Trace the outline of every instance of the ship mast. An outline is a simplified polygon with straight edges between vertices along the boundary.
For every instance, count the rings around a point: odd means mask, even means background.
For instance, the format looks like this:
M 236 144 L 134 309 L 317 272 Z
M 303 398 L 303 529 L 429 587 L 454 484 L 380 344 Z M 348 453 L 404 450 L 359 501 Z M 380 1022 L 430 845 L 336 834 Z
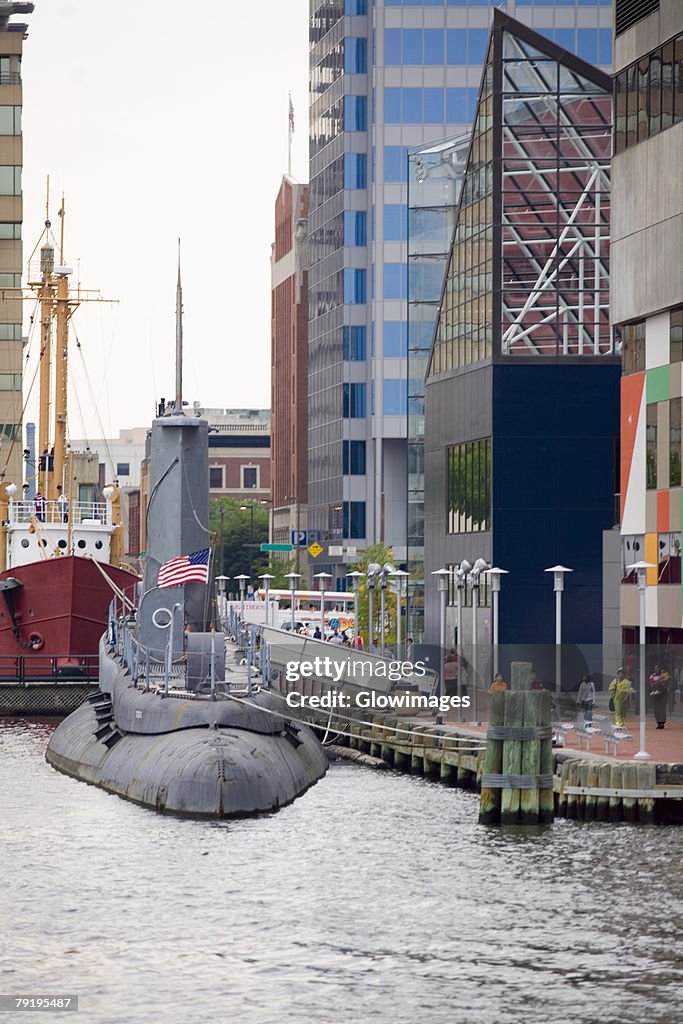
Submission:
M 54 249 L 49 240 L 50 223 L 49 216 L 49 180 L 48 178 L 45 227 L 47 238 L 40 251 L 40 261 L 41 281 L 38 293 L 41 312 L 41 339 L 39 393 L 40 397 L 39 414 L 38 477 L 37 490 L 47 495 L 49 471 L 51 357 L 52 314 L 54 295 L 53 279 L 54 263 Z
M 49 479 L 49 492 L 47 496 L 49 500 L 58 500 L 58 485 L 65 486 L 65 477 L 67 428 L 67 381 L 68 359 L 68 323 L 71 313 L 69 298 L 68 275 L 71 271 L 64 266 L 64 197 L 59 212 L 61 222 L 60 241 L 60 266 L 56 268 L 57 284 L 56 310 L 55 395 L 54 426 L 54 453 L 53 470 Z
M 183 310 L 182 303 L 182 292 L 180 258 L 180 239 L 178 239 L 178 270 L 176 300 L 176 380 L 175 415 L 183 415 L 182 392 L 182 314 Z

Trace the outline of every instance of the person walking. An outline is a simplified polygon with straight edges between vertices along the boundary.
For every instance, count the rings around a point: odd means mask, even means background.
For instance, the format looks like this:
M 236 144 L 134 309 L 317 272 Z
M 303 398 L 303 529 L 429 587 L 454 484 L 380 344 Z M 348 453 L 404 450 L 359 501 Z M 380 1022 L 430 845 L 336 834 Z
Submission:
M 593 708 L 596 696 L 595 687 L 590 675 L 584 675 L 580 684 L 577 696 L 577 706 L 582 706 L 584 722 L 591 722 Z
M 444 662 L 444 687 L 446 695 L 453 696 L 457 694 L 458 664 L 458 657 L 455 649 L 452 648 L 449 653 Z
M 616 676 L 609 685 L 608 690 L 615 715 L 615 725 L 624 727 L 626 715 L 628 711 L 630 696 L 636 692 L 632 686 L 624 671 L 623 667 L 618 669 Z
M 406 644 L 405 653 L 407 661 L 412 662 L 412 655 L 414 644 L 413 638 L 409 636 L 406 640 Z
M 670 679 L 669 673 L 656 664 L 654 671 L 649 678 L 648 682 L 649 694 L 652 700 L 652 705 L 655 719 L 657 723 L 657 729 L 663 729 L 665 725 L 667 717 L 667 708 L 669 699 Z
M 488 691 L 489 695 L 500 692 L 504 692 L 508 690 L 508 686 L 500 673 L 497 673 Z

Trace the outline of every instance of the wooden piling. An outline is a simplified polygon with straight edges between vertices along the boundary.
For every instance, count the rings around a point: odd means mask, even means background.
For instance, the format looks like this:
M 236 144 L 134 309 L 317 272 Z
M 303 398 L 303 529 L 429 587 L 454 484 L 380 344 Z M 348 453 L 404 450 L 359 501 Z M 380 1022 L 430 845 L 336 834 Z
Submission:
M 605 789 L 610 787 L 611 775 L 611 766 L 609 762 L 602 762 L 598 764 L 598 787 Z M 596 799 L 596 821 L 609 821 L 609 797 L 605 796 L 598 796 Z
M 645 790 L 649 790 L 654 789 L 656 782 L 656 764 L 650 760 L 649 762 L 639 762 L 637 765 L 637 775 L 638 789 Z M 653 798 L 643 797 L 638 799 L 638 818 L 641 823 L 653 824 L 655 820 L 655 801 Z
M 539 824 L 550 824 L 554 818 L 554 795 L 552 787 L 539 790 Z M 540 740 L 540 774 L 552 777 L 553 771 L 553 758 L 552 737 Z M 538 691 L 541 699 L 539 725 L 550 727 L 552 720 L 553 695 L 546 691 Z
M 525 695 L 523 691 L 505 693 L 505 703 L 504 726 L 511 728 L 521 728 L 524 721 L 524 707 Z M 521 775 L 522 769 L 522 743 L 518 740 L 505 740 L 503 744 L 502 775 Z M 501 790 L 501 812 L 500 819 L 502 824 L 517 824 L 520 812 L 520 790 L 506 787 Z
M 585 799 L 584 816 L 586 821 L 592 821 L 596 820 L 597 812 L 597 797 L 594 795 L 587 795 Z M 588 763 L 586 774 L 586 786 L 596 788 L 599 784 L 599 779 L 598 762 L 592 761 Z
M 578 783 L 578 761 L 569 761 L 568 766 L 567 785 L 574 788 Z M 567 793 L 567 818 L 574 820 L 577 818 L 577 795 L 573 793 Z
M 479 822 L 483 824 L 498 824 L 500 820 L 501 806 L 501 789 L 497 788 L 481 786 Z M 487 739 L 487 743 L 484 758 L 484 772 L 501 774 L 503 765 L 503 740 Z M 492 695 L 489 719 L 491 726 L 503 726 L 505 721 L 505 693 L 501 692 Z
M 637 770 L 637 765 L 634 761 L 623 764 L 622 772 L 623 784 L 624 789 L 638 789 Z M 630 822 L 636 821 L 638 817 L 638 809 L 636 797 L 627 797 L 625 796 L 622 801 L 623 820 Z
M 622 796 L 610 796 L 609 801 L 609 818 L 610 822 L 618 822 L 622 820 L 623 815 L 622 800 Z M 621 764 L 612 764 L 610 771 L 610 788 L 615 789 L 621 789 L 623 786 L 623 768 Z
M 528 825 L 538 824 L 540 808 L 540 789 L 523 788 L 520 792 L 520 818 L 521 824 Z M 543 694 L 539 691 L 529 691 L 524 694 L 523 723 L 525 727 L 541 726 L 542 722 L 543 710 Z M 538 775 L 540 771 L 541 744 L 540 740 L 527 740 L 522 743 L 521 768 L 521 774 L 530 776 Z

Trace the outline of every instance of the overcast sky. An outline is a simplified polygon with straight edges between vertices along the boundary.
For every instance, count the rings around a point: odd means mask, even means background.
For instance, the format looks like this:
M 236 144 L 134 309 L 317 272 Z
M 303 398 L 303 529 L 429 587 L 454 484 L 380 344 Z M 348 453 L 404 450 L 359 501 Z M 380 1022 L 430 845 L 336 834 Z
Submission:
M 86 286 L 118 300 L 117 306 L 82 306 L 73 319 L 106 435 L 116 436 L 120 428 L 149 424 L 156 399 L 174 392 L 175 297 L 177 237 L 182 239 L 185 354 L 184 398 L 209 406 L 270 407 L 270 247 L 273 236 L 273 206 L 281 178 L 287 169 L 289 91 L 296 109 L 292 172 L 300 181 L 307 181 L 307 0 L 205 0 L 197 5 L 173 0 L 36 0 L 23 59 L 24 107 L 24 263 L 29 257 L 44 222 L 46 176 L 50 174 L 53 225 L 62 190 L 67 200 L 65 259 Z M 70 406 L 70 437 L 83 437 L 81 406 L 87 437 L 100 436 L 98 420 L 79 356 L 72 352 L 72 380 L 79 396 Z M 26 375 L 30 379 L 38 344 L 34 341 Z

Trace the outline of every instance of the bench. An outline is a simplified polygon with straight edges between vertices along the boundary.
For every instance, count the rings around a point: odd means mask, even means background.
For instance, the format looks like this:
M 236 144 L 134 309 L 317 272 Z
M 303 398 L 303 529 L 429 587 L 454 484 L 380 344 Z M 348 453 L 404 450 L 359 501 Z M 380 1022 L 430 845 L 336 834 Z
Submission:
M 616 726 L 607 720 L 601 723 L 601 727 L 600 734 L 604 740 L 605 744 L 605 753 L 609 753 L 610 746 L 613 746 L 615 756 L 617 755 L 619 743 L 623 741 L 633 741 L 633 736 L 629 733 L 621 726 Z

